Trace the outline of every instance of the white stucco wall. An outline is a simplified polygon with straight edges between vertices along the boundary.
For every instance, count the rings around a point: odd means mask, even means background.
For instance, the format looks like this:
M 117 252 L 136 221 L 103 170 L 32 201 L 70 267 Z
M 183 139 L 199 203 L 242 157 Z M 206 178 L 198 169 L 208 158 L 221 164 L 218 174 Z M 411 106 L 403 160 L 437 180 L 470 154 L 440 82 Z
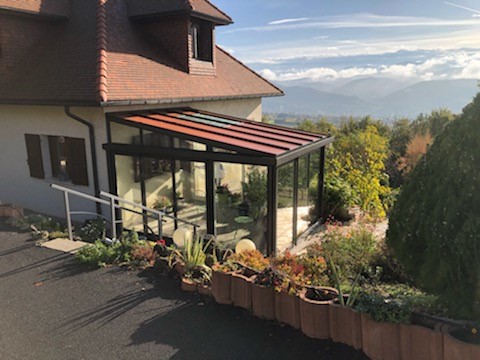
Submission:
M 51 189 L 49 185 L 54 183 L 94 195 L 92 162 L 88 128 L 68 117 L 64 112 L 64 107 L 24 106 L 12 106 L 0 105 L 0 201 L 6 203 L 14 203 L 35 211 L 64 218 L 65 213 L 62 194 L 56 190 Z M 79 186 L 52 179 L 38 179 L 30 177 L 25 139 L 25 134 L 46 135 L 72 137 L 85 139 L 86 154 L 89 180 L 89 187 Z M 100 187 L 108 190 L 108 183 L 105 151 L 101 150 L 101 145 L 106 142 L 105 120 L 101 109 L 91 108 L 71 108 L 72 112 L 89 121 L 95 125 L 97 148 L 97 157 L 100 173 Z M 95 207 L 92 203 L 78 200 L 78 198 L 72 201 L 73 210 L 94 211 Z M 42 143 L 42 149 L 48 148 L 48 144 Z M 51 166 L 44 161 L 44 168 Z
M 254 98 L 252 99 L 222 100 L 216 101 L 192 102 L 177 103 L 173 104 L 147 105 L 131 106 L 127 107 L 123 106 L 119 107 L 117 106 L 104 108 L 108 112 L 114 112 L 132 110 L 144 110 L 181 107 L 190 107 L 196 109 L 243 118 L 260 122 L 262 118 L 262 102 L 260 98 Z
M 0 105 L 0 202 L 17 204 L 34 211 L 56 216 L 64 217 L 65 213 L 62 194 L 50 188 L 51 182 L 90 194 L 94 195 L 92 162 L 88 129 L 85 125 L 78 123 L 66 115 L 63 107 L 6 105 Z M 48 135 L 84 138 L 85 142 L 89 181 L 89 187 L 79 186 L 52 179 L 38 179 L 30 177 L 25 140 L 24 134 Z M 94 124 L 95 129 L 100 189 L 109 191 L 106 153 L 101 146 L 107 142 L 105 112 L 181 107 L 186 106 L 203 110 L 254 120 L 261 121 L 262 114 L 261 99 L 243 99 L 233 100 L 158 105 L 154 106 L 92 108 L 71 107 L 71 112 Z M 90 202 L 73 198 L 72 205 L 73 210 L 95 211 L 95 206 Z

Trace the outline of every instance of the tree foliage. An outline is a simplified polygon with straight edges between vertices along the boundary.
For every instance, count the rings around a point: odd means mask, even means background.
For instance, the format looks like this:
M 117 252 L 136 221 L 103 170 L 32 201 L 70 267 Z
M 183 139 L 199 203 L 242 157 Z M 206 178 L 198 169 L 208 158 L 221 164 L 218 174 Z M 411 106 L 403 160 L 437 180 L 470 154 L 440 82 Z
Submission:
M 387 240 L 388 244 L 393 250 L 409 275 L 424 289 L 438 294 L 449 303 L 456 316 L 480 319 L 480 177 L 479 173 L 480 161 L 480 93 L 471 105 L 467 106 L 459 120 L 454 121 L 448 120 L 446 131 L 440 132 L 427 154 L 425 160 L 415 167 L 405 183 L 391 214 Z

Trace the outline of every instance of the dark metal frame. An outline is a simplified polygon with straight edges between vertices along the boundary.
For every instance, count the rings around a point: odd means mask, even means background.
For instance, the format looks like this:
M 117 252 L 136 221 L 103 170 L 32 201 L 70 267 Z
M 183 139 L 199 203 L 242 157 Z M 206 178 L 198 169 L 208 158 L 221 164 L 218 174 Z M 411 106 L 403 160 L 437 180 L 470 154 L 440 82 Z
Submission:
M 320 165 L 318 186 L 319 194 L 317 205 L 321 208 L 323 201 L 323 190 L 325 154 L 325 147 L 334 141 L 334 137 L 328 137 L 301 147 L 280 156 L 268 156 L 254 151 L 250 151 L 227 144 L 197 138 L 141 124 L 134 125 L 130 122 L 122 120 L 121 116 L 134 114 L 107 114 L 106 120 L 107 124 L 107 135 L 108 143 L 103 145 L 107 154 L 107 158 L 110 192 L 117 195 L 115 156 L 120 155 L 142 157 L 157 157 L 171 161 L 173 182 L 175 185 L 175 161 L 192 161 L 205 163 L 206 179 L 207 233 L 216 234 L 216 215 L 214 171 L 214 162 L 221 162 L 266 166 L 268 170 L 267 181 L 267 204 L 268 208 L 267 221 L 267 255 L 276 253 L 278 192 L 277 184 L 279 167 L 293 162 L 294 168 L 292 239 L 292 243 L 296 244 L 297 239 L 298 203 L 299 158 L 308 155 L 308 174 L 310 178 L 310 154 L 316 151 L 320 151 Z M 206 151 L 169 148 L 143 146 L 143 130 L 151 131 L 168 136 L 192 141 L 206 145 Z M 111 123 L 117 123 L 131 128 L 138 129 L 141 140 L 141 145 L 120 144 L 112 142 Z M 145 205 L 146 196 L 143 166 L 140 166 L 141 176 L 142 199 Z M 213 147 L 236 151 L 236 153 L 213 152 Z M 176 213 L 176 197 L 174 196 L 174 209 Z

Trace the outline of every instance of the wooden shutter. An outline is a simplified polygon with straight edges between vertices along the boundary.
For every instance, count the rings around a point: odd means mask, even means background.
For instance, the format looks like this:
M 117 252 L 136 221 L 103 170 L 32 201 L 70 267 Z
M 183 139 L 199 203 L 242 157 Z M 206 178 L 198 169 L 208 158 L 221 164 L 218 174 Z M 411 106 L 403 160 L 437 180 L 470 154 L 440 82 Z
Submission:
M 67 168 L 68 172 L 73 184 L 78 185 L 89 186 L 88 178 L 88 174 L 86 157 L 85 146 L 85 140 L 78 138 L 65 138 L 66 151 L 67 157 Z
M 28 163 L 30 171 L 30 176 L 35 178 L 44 179 L 45 177 L 40 140 L 40 136 L 38 135 L 25 134 L 26 145 L 28 158 Z

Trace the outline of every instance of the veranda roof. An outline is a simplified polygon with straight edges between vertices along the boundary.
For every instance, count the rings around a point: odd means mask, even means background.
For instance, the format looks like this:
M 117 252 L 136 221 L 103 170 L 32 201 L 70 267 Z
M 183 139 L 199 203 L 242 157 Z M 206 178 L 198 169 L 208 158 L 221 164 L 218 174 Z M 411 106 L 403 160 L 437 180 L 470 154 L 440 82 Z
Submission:
M 114 114 L 113 118 L 129 123 L 156 129 L 165 134 L 206 144 L 211 146 L 234 151 L 240 154 L 255 155 L 265 157 L 274 157 L 278 159 L 284 159 L 283 163 L 321 148 L 333 141 L 332 136 L 311 133 L 295 129 L 238 118 L 187 108 L 172 109 L 123 114 Z

